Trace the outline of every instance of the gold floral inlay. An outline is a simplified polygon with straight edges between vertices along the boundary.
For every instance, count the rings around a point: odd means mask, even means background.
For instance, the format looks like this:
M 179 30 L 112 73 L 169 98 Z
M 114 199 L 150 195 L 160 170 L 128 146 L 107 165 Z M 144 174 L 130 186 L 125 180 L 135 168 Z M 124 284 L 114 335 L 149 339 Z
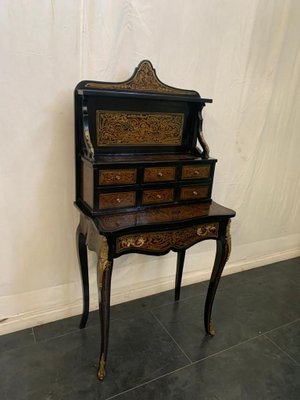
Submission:
M 145 112 L 111 111 L 97 110 L 96 115 L 97 146 L 116 146 L 149 145 L 181 145 L 184 119 L 184 114 L 180 113 L 167 113 Z
M 114 83 L 106 82 L 90 82 L 86 83 L 85 87 L 95 89 L 100 89 L 132 91 L 152 92 L 154 93 L 199 96 L 199 95 L 196 91 L 180 89 L 171 87 L 161 82 L 158 78 L 152 65 L 150 61 L 146 60 L 143 60 L 136 69 L 132 77 L 128 80 L 124 82 L 118 82 Z
M 205 239 L 218 237 L 219 223 L 208 223 L 186 228 L 168 231 L 151 232 L 147 232 L 136 234 L 124 235 L 117 239 L 117 253 L 120 253 L 129 249 L 141 249 L 156 252 L 169 250 L 173 248 L 178 250 L 186 248 L 199 241 Z

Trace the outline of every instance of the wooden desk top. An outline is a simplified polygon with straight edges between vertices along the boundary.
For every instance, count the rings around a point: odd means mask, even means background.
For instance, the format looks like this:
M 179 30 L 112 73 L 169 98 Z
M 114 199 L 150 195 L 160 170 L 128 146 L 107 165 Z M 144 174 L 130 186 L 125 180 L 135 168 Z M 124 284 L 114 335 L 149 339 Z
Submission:
M 108 214 L 92 218 L 100 232 L 107 233 L 118 233 L 122 231 L 129 230 L 154 229 L 158 227 L 162 229 L 172 226 L 180 226 L 187 225 L 199 222 L 204 222 L 218 218 L 221 220 L 231 218 L 235 216 L 235 212 L 212 201 L 207 203 L 180 205 L 176 205 L 161 207 L 155 207 L 140 211 L 119 213 Z

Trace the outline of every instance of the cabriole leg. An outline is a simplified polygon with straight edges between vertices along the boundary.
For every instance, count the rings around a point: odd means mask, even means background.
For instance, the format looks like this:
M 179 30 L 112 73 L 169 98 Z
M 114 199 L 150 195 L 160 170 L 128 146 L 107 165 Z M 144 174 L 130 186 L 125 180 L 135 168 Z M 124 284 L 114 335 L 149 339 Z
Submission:
M 109 250 L 107 242 L 107 238 L 103 237 L 98 264 L 97 273 L 98 271 L 98 285 L 99 303 L 99 307 L 101 330 L 101 346 L 99 364 L 98 372 L 98 376 L 99 380 L 103 380 L 105 376 L 106 370 L 107 356 L 108 346 L 110 314 L 110 301 L 111 281 L 113 262 L 113 260 L 109 258 Z
M 180 297 L 180 293 L 181 287 L 182 276 L 184 264 L 185 255 L 186 251 L 184 250 L 177 252 L 177 267 L 176 271 L 175 290 L 175 301 L 178 301 Z
M 204 321 L 206 333 L 212 336 L 215 335 L 215 331 L 213 328 L 211 320 L 212 309 L 215 296 L 220 279 L 225 265 L 229 258 L 231 249 L 230 223 L 230 219 L 227 224 L 226 232 L 226 236 L 220 237 L 217 241 L 217 248 L 215 260 L 210 280 L 205 304 Z
M 79 261 L 82 281 L 83 299 L 83 311 L 80 324 L 80 329 L 85 327 L 88 319 L 89 311 L 89 287 L 88 264 L 87 251 L 86 240 L 86 236 L 80 233 L 80 226 L 78 226 L 76 234 L 77 248 L 78 259 Z

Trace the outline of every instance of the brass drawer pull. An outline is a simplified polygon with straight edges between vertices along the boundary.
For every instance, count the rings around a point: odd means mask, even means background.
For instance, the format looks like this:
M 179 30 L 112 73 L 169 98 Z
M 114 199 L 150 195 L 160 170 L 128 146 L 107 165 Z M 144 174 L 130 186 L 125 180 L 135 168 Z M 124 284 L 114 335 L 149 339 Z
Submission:
M 157 175 L 158 177 L 162 177 L 163 175 L 163 173 L 162 172 L 158 172 Z
M 119 181 L 121 179 L 120 175 L 116 175 L 115 178 L 115 179 Z
M 199 175 L 200 174 L 199 170 L 195 170 L 194 174 L 195 172 L 195 175 Z
M 119 203 L 121 202 L 121 199 L 120 198 L 116 198 L 116 202 Z
M 163 197 L 159 194 L 157 194 L 156 197 L 157 199 L 161 199 Z
M 196 196 L 197 194 L 198 196 L 198 192 L 197 191 L 193 191 L 192 194 Z

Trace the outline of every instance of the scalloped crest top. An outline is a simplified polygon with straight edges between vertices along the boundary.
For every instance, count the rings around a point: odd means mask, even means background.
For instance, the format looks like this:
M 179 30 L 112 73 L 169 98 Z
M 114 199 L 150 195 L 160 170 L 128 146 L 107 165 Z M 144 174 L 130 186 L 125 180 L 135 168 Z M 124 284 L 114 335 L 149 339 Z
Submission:
M 176 88 L 167 85 L 160 81 L 157 76 L 154 68 L 149 60 L 142 60 L 138 66 L 135 70 L 131 78 L 126 81 L 113 83 L 107 82 L 89 82 L 85 84 L 85 88 L 96 89 L 101 89 L 142 92 L 147 92 L 163 94 L 177 95 L 200 96 L 196 91 Z

